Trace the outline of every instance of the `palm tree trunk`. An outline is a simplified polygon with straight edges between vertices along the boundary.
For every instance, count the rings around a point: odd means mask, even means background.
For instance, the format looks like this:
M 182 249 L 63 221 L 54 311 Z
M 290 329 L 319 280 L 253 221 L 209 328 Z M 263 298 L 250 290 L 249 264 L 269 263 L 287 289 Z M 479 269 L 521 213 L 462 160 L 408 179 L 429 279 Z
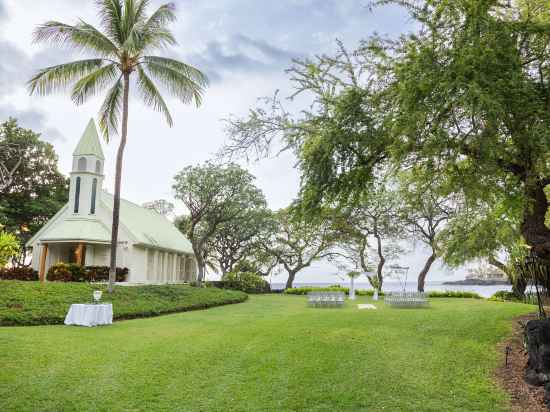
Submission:
M 110 262 L 109 279 L 108 292 L 112 293 L 114 283 L 116 279 L 116 269 L 119 221 L 120 211 L 120 196 L 123 156 L 127 138 L 128 112 L 129 88 L 129 73 L 124 73 L 123 78 L 124 82 L 123 101 L 123 110 L 122 121 L 121 140 L 118 148 L 116 162 L 115 183 L 115 187 L 113 205 L 112 231 L 111 238 L 111 247 Z

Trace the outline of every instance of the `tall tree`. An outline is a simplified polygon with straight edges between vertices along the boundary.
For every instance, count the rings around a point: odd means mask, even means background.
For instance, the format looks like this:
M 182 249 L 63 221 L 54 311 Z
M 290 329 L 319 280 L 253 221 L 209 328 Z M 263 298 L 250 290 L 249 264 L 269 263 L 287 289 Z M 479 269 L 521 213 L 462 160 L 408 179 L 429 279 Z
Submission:
M 305 220 L 290 208 L 280 210 L 276 213 L 277 223 L 277 229 L 273 236 L 265 245 L 265 250 L 277 259 L 278 264 L 282 265 L 288 274 L 286 288 L 292 288 L 297 273 L 303 269 L 310 266 L 313 262 L 333 256 L 336 252 L 335 247 L 338 235 L 334 230 L 329 219 L 318 217 L 312 220 Z
M 399 204 L 396 190 L 389 189 L 390 183 L 387 179 L 383 179 L 373 183 L 365 190 L 360 199 L 351 206 L 342 208 L 334 220 L 335 228 L 340 234 L 341 239 L 339 243 L 341 251 L 337 256 L 342 256 L 353 264 L 354 268 L 361 268 L 363 272 L 369 272 L 372 265 L 372 261 L 376 261 L 376 275 L 378 288 L 382 289 L 384 273 L 384 267 L 388 260 L 393 259 L 400 250 L 393 241 L 400 237 L 403 232 L 403 227 L 398 218 Z M 374 251 L 369 247 L 372 240 L 374 244 Z M 377 258 L 370 258 L 371 252 Z
M 233 222 L 237 222 L 252 209 L 265 209 L 266 203 L 264 195 L 253 183 L 255 178 L 247 171 L 235 164 L 230 164 L 222 166 L 210 163 L 200 166 L 190 166 L 185 168 L 175 176 L 173 187 L 177 198 L 183 202 L 189 211 L 189 216 L 185 225 L 187 236 L 191 242 L 198 265 L 198 281 L 203 282 L 205 273 L 206 256 L 212 256 L 211 243 L 217 232 L 226 224 Z
M 245 259 L 250 259 L 252 256 L 257 255 L 257 249 L 260 248 L 263 240 L 269 238 L 275 229 L 275 222 L 272 216 L 272 212 L 267 209 L 263 199 L 255 199 L 262 201 L 257 205 L 250 205 L 239 214 L 238 218 L 227 222 L 220 226 L 212 238 L 210 243 L 223 277 L 227 273 L 232 271 L 237 263 Z
M 321 56 L 317 61 L 305 61 L 293 68 L 292 75 L 298 92 L 311 92 L 317 108 L 296 119 L 272 104 L 274 110 L 254 111 L 249 119 L 232 123 L 227 149 L 237 151 L 270 145 L 276 135 L 282 136 L 284 147 L 291 146 L 298 153 L 302 175 L 302 198 L 315 207 L 361 193 L 376 168 L 390 164 L 397 168 L 406 168 L 414 164 L 437 165 L 433 170 L 449 176 L 451 191 L 463 193 L 467 200 L 480 197 L 489 201 L 496 191 L 506 193 L 508 213 L 512 214 L 519 204 L 521 211 L 520 231 L 526 241 L 540 257 L 550 258 L 550 230 L 545 224 L 548 201 L 543 189 L 550 183 L 550 167 L 547 161 L 550 144 L 550 86 L 550 58 L 547 3 L 538 1 L 503 2 L 498 0 L 382 0 L 377 3 L 405 6 L 419 23 L 417 32 L 394 41 L 376 37 L 368 39 L 353 53 L 340 53 L 334 57 Z
M 19 244 L 23 246 L 51 217 L 61 209 L 68 200 L 68 179 L 59 172 L 57 156 L 52 145 L 40 139 L 40 135 L 30 130 L 19 127 L 15 118 L 0 124 L 0 155 L 10 150 L 13 155 L 5 159 L 5 165 L 9 170 L 15 169 L 9 183 L 0 194 L 0 227 L 17 236 Z M 18 254 L 14 256 L 12 263 L 17 266 L 27 264 L 25 248 L 21 247 Z
M 176 20 L 174 3 L 162 5 L 150 15 L 146 13 L 150 0 L 97 0 L 101 30 L 81 20 L 76 26 L 54 21 L 49 21 L 39 26 L 34 33 L 34 42 L 46 42 L 59 46 L 71 48 L 95 57 L 49 67 L 39 71 L 28 83 L 30 92 L 44 95 L 72 86 L 71 97 L 74 103 L 78 105 L 109 88 L 99 113 L 99 126 L 106 140 L 118 132 L 119 122 L 121 138 L 117 153 L 113 209 L 109 287 L 110 292 L 115 281 L 120 205 L 120 195 L 123 157 L 127 139 L 130 86 L 131 77 L 135 77 L 135 85 L 143 102 L 164 115 L 169 126 L 173 123 L 168 107 L 153 79 L 157 80 L 169 93 L 184 103 L 195 102 L 197 106 L 201 104 L 203 90 L 207 83 L 207 77 L 194 67 L 174 59 L 150 55 L 153 51 L 178 44 L 166 25 Z
M 409 232 L 413 239 L 418 240 L 430 249 L 430 253 L 417 277 L 417 288 L 419 292 L 424 292 L 426 278 L 434 262 L 442 255 L 440 234 L 447 222 L 453 218 L 459 206 L 458 201 L 458 196 L 446 195 L 442 186 L 442 182 L 437 179 L 437 174 L 425 169 L 415 168 L 400 174 L 399 183 L 399 196 L 401 203 L 399 214 L 399 219 L 403 224 L 404 229 Z

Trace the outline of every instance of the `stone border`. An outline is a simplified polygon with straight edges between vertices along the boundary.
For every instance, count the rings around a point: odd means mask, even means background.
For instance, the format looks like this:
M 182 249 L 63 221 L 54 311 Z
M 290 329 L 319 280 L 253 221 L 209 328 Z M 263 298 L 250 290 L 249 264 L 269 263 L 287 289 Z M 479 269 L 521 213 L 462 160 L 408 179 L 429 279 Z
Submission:
M 528 320 L 535 319 L 536 315 L 532 315 L 522 316 L 513 320 L 513 327 L 512 334 L 503 341 L 498 344 L 497 349 L 500 355 L 499 365 L 495 372 L 495 378 L 499 386 L 506 391 L 510 398 L 511 410 L 515 412 L 549 412 L 544 403 L 544 388 L 530 385 L 525 382 L 524 378 L 527 361 L 527 354 L 523 347 L 523 330 L 520 322 L 527 322 Z M 508 355 L 508 366 L 505 365 L 506 351 L 507 346 L 511 348 Z

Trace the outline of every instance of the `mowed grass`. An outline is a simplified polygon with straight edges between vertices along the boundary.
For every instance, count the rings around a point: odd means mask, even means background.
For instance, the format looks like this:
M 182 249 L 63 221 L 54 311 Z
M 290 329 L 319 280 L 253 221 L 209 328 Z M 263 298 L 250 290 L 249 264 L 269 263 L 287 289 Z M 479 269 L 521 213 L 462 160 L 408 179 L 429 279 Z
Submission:
M 106 293 L 106 285 L 102 284 L 77 283 L 71 282 L 48 282 L 12 281 L 0 280 L 0 326 L 58 324 L 62 324 L 69 308 L 72 303 L 91 303 L 94 290 L 104 290 L 103 301 L 112 302 L 114 319 L 126 319 L 155 316 L 162 314 L 200 309 L 232 303 L 238 303 L 247 299 L 247 295 L 243 292 L 210 288 L 198 288 L 182 285 L 115 286 L 113 295 Z
M 141 411 L 152 410 L 187 411 L 492 411 L 507 410 L 507 396 L 493 383 L 492 372 L 503 355 L 496 350 L 496 344 L 510 332 L 513 317 L 534 311 L 533 306 L 466 299 L 432 299 L 430 309 L 391 309 L 377 302 L 378 310 L 359 310 L 348 301 L 343 309 L 307 308 L 304 296 L 267 295 L 253 296 L 241 304 L 151 318 L 117 322 L 112 326 L 97 328 L 50 326 L 0 328 L 0 411 Z

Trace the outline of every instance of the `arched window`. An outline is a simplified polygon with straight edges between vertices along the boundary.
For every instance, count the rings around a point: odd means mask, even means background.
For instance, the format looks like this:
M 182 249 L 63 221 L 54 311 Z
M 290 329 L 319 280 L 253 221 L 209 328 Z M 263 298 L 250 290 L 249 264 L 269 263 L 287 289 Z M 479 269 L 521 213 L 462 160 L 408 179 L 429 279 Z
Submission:
M 79 204 L 80 190 L 81 178 L 79 177 L 76 178 L 75 191 L 74 211 L 74 213 L 78 213 L 79 209 Z
M 97 187 L 97 178 L 94 178 L 93 181 L 92 185 L 91 202 L 90 212 L 91 214 L 95 214 L 96 195 Z
M 101 162 L 102 161 L 98 160 L 97 159 L 95 167 L 95 171 L 97 174 L 101 174 Z
M 77 165 L 78 171 L 86 171 L 87 167 L 87 162 L 85 157 L 80 157 L 78 161 L 78 167 Z

